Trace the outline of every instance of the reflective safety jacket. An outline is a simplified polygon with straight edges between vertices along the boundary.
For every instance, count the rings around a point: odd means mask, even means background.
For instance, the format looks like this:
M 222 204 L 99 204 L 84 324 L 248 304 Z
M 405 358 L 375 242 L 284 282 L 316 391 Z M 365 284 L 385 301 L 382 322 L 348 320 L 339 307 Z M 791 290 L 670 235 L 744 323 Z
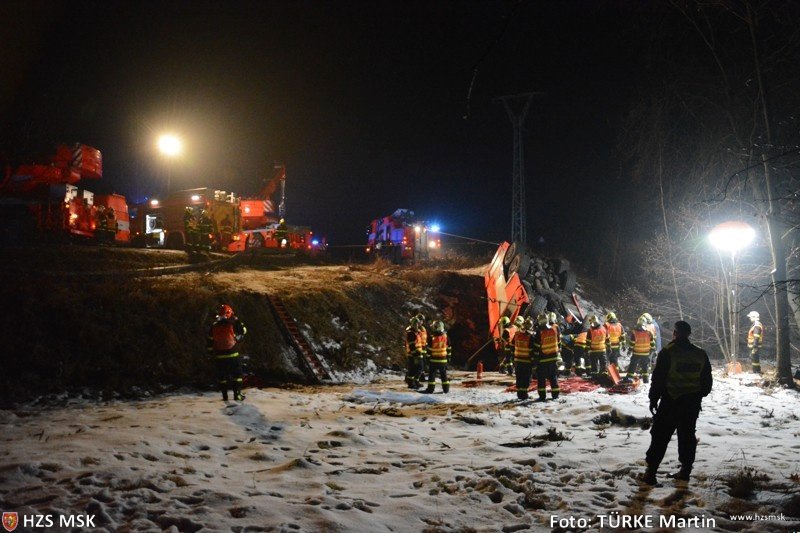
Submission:
M 525 362 L 530 363 L 531 361 L 532 344 L 533 338 L 529 332 L 525 331 L 518 331 L 514 338 L 514 358 L 515 362 Z
M 213 324 L 209 327 L 207 338 L 207 351 L 218 359 L 238 357 L 237 344 L 246 333 L 247 329 L 236 316 L 228 318 L 218 316 Z
M 429 355 L 429 363 L 442 363 L 446 364 L 448 362 L 451 351 L 448 335 L 444 333 L 439 334 L 432 334 Z
M 416 355 L 416 349 L 417 333 L 412 326 L 405 327 L 405 347 L 407 355 Z
M 560 351 L 560 336 L 557 327 L 542 327 L 536 331 L 534 339 L 534 351 L 537 358 L 537 362 L 542 363 L 552 362 L 556 361 Z
M 608 336 L 606 328 L 601 325 L 597 327 L 591 327 L 588 332 L 589 350 L 591 352 L 605 352 L 608 344 Z
M 653 372 L 649 397 L 651 401 L 656 401 L 666 395 L 675 401 L 686 397 L 690 402 L 698 401 L 710 393 L 713 383 L 709 359 L 705 351 L 686 340 L 670 342 L 658 355 L 656 366 Z
M 605 325 L 608 334 L 610 346 L 611 349 L 619 349 L 621 345 L 624 341 L 624 330 L 622 326 L 619 322 L 607 322 Z
M 655 343 L 653 335 L 650 330 L 637 327 L 631 333 L 632 337 L 633 351 L 633 355 L 644 356 L 649 356 L 651 352 L 655 349 Z
M 424 327 L 420 327 L 418 330 L 414 330 L 415 334 L 414 345 L 415 351 L 415 355 L 419 357 L 424 357 L 427 353 L 427 331 Z
M 581 331 L 575 338 L 574 342 L 574 346 L 578 348 L 587 348 L 587 331 Z
M 748 333 L 747 342 L 748 348 L 760 347 L 763 341 L 763 327 L 760 321 L 755 321 L 750 329 Z

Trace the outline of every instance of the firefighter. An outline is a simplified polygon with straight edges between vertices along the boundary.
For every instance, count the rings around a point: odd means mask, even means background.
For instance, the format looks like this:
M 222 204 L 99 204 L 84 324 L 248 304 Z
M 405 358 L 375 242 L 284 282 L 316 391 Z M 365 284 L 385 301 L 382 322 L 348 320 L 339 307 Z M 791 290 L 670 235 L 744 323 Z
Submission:
M 547 322 L 554 328 L 558 335 L 560 343 L 561 334 L 563 321 L 561 317 L 556 313 L 551 311 L 547 313 Z M 565 365 L 561 355 L 560 350 L 556 362 L 557 371 L 562 373 L 565 369 Z
M 420 363 L 420 382 L 426 382 L 425 377 L 429 372 L 429 368 L 428 352 L 427 348 L 428 344 L 428 330 L 425 325 L 426 321 L 425 314 L 419 313 L 415 316 L 418 323 L 418 333 L 419 353 L 421 358 Z
M 656 474 L 673 434 L 677 428 L 678 438 L 678 451 L 681 468 L 673 477 L 684 482 L 689 480 L 695 458 L 697 440 L 695 434 L 696 422 L 700 412 L 702 399 L 710 393 L 713 385 L 710 362 L 706 352 L 689 341 L 691 326 L 686 322 L 680 321 L 675 323 L 673 334 L 673 341 L 658 353 L 649 394 L 650 410 L 654 416 L 651 431 L 651 444 L 646 453 L 647 470 L 642 478 L 642 482 L 652 485 L 658 485 Z
M 606 358 L 609 345 L 609 339 L 607 330 L 600 322 L 596 315 L 590 315 L 588 320 L 590 325 L 587 335 L 587 340 L 590 364 L 590 374 L 594 377 L 599 377 L 603 375 L 607 375 L 607 362 Z
M 196 253 L 199 249 L 199 235 L 198 222 L 195 216 L 194 210 L 190 207 L 186 207 L 184 211 L 183 220 L 184 224 L 185 244 L 186 248 L 189 253 Z
M 647 328 L 646 320 L 643 316 L 638 319 L 636 327 L 630 333 L 629 344 L 631 348 L 631 357 L 625 380 L 630 382 L 636 374 L 640 374 L 644 383 L 649 383 L 649 368 L 651 355 L 655 349 L 655 341 L 652 331 Z
M 557 375 L 557 361 L 560 356 L 560 337 L 557 325 L 551 323 L 547 315 L 541 314 L 537 319 L 538 325 L 533 342 L 535 361 L 536 359 L 537 387 L 539 401 L 546 401 L 546 382 L 550 381 L 552 400 L 558 399 L 560 392 Z
M 433 393 L 435 389 L 435 383 L 437 372 L 442 385 L 443 392 L 448 394 L 450 383 L 447 374 L 447 366 L 451 356 L 452 350 L 448 336 L 445 330 L 445 325 L 440 319 L 433 323 L 429 346 L 429 357 L 428 386 L 424 392 L 427 393 Z
M 213 223 L 207 211 L 202 209 L 198 223 L 199 241 L 200 251 L 208 254 L 211 250 L 211 244 L 213 227 Z
M 564 375 L 569 375 L 575 371 L 575 346 L 574 346 L 576 335 L 571 333 L 565 333 L 561 335 L 561 350 L 564 363 L 564 369 L 562 373 Z
M 617 318 L 615 312 L 609 312 L 606 316 L 606 321 L 605 326 L 608 333 L 609 341 L 609 362 L 619 368 L 619 360 L 621 349 L 625 343 L 625 332 L 623 327 Z
M 405 329 L 405 342 L 407 357 L 407 371 L 405 380 L 409 388 L 416 389 L 420 388 L 420 375 L 422 371 L 424 353 L 420 349 L 418 320 L 415 316 L 410 319 L 409 325 Z
M 235 315 L 230 305 L 222 304 L 219 309 L 215 320 L 208 330 L 207 343 L 207 350 L 215 359 L 219 385 L 223 401 L 228 401 L 228 389 L 232 389 L 234 401 L 244 401 L 244 396 L 241 391 L 242 387 L 242 369 L 238 346 L 248 331 L 243 323 Z
M 760 317 L 759 313 L 755 311 L 751 311 L 747 316 L 751 321 L 751 327 L 748 333 L 747 340 L 747 345 L 750 351 L 752 369 L 752 373 L 761 374 L 760 356 L 759 354 L 763 341 L 763 327 L 760 321 Z
M 656 349 L 655 347 L 656 353 L 660 352 L 662 348 L 662 341 L 660 331 L 660 327 L 657 321 L 655 321 L 653 317 L 650 313 L 646 312 L 641 315 L 645 320 L 648 328 L 652 333 L 654 338 Z
M 575 335 L 573 346 L 574 356 L 574 366 L 577 375 L 583 375 L 586 371 L 585 361 L 587 352 L 587 341 L 588 329 L 586 329 L 582 323 L 579 322 L 575 324 L 579 332 Z
M 524 319 L 522 327 L 515 335 L 513 340 L 514 344 L 514 358 L 516 377 L 516 390 L 518 399 L 523 400 L 529 399 L 528 393 L 530 385 L 532 373 L 532 362 L 531 354 L 533 347 L 533 323 L 532 318 L 528 317 Z
M 279 248 L 287 248 L 289 243 L 288 242 L 288 227 L 285 221 L 285 219 L 281 218 L 275 232 L 275 238 L 278 244 Z
M 513 325 L 510 325 L 510 319 L 504 316 L 500 319 L 499 323 L 501 331 L 500 344 L 500 349 L 503 355 L 498 368 L 499 372 L 510 376 L 514 374 L 513 353 L 513 339 L 515 334 L 518 329 L 518 321 L 521 326 L 522 317 L 517 317 Z

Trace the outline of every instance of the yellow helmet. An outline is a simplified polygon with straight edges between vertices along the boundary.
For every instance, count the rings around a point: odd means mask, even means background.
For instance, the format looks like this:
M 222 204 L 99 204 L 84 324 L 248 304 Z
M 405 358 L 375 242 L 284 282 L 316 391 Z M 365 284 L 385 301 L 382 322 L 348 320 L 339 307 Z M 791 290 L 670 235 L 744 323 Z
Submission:
M 502 327 L 507 327 L 510 323 L 510 318 L 506 316 L 504 316 L 499 319 L 499 325 Z
M 606 316 L 606 320 L 610 322 L 613 322 L 617 320 L 617 318 L 614 312 L 609 312 Z
M 558 322 L 558 317 L 556 313 L 551 311 L 547 315 L 548 322 L 552 324 L 557 324 Z
M 648 324 L 651 323 L 653 323 L 653 318 L 651 314 L 646 312 L 647 313 L 643 313 L 642 318 L 644 318 Z
M 760 316 L 760 314 L 756 311 L 752 311 L 747 315 L 751 320 L 756 321 L 754 320 L 759 320 Z
M 647 322 L 646 318 L 644 316 L 640 316 L 637 321 L 637 326 L 643 328 L 646 326 Z
M 438 320 L 433 322 L 433 324 L 432 328 L 434 333 L 444 333 L 445 329 L 445 325 L 444 324 L 441 320 Z

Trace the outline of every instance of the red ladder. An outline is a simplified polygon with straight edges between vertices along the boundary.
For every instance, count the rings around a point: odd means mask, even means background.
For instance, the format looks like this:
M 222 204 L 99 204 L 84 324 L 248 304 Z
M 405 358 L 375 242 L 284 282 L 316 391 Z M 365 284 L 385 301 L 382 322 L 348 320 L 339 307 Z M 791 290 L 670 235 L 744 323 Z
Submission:
M 276 321 L 283 332 L 286 338 L 300 357 L 300 361 L 304 363 L 309 374 L 317 383 L 331 382 L 335 382 L 332 372 L 324 360 L 321 359 L 314 351 L 300 330 L 296 320 L 290 315 L 283 302 L 277 295 L 269 295 L 268 299 L 272 308 Z

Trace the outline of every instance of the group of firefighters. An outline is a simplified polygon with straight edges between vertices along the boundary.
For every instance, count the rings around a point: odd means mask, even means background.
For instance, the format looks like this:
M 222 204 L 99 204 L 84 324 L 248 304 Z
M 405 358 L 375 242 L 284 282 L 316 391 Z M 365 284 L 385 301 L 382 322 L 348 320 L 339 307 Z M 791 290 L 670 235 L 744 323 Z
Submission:
M 633 328 L 627 333 L 614 312 L 608 312 L 603 323 L 595 314 L 589 314 L 584 324 L 570 315 L 565 321 L 553 311 L 533 318 L 518 316 L 513 323 L 505 316 L 500 318 L 498 326 L 500 334 L 496 348 L 503 354 L 499 366 L 500 372 L 516 376 L 516 391 L 519 399 L 528 400 L 532 378 L 536 375 L 538 400 L 545 401 L 548 381 L 553 400 L 559 397 L 558 377 L 574 375 L 586 376 L 602 383 L 609 383 L 609 364 L 619 369 L 621 352 L 627 345 L 631 360 L 626 371 L 619 376 L 625 383 L 639 379 L 648 384 L 655 355 L 662 349 L 660 328 L 650 313 L 643 313 Z M 434 392 L 436 374 L 440 376 L 444 393 L 449 392 L 447 366 L 452 349 L 442 320 L 431 321 L 429 334 L 424 315 L 414 315 L 405 331 L 407 362 L 406 382 L 409 388 L 416 389 L 421 388 L 427 370 L 427 393 Z M 747 337 L 747 343 L 750 351 L 752 372 L 761 373 L 759 354 L 763 339 L 763 328 L 757 311 L 748 314 L 752 324 Z

